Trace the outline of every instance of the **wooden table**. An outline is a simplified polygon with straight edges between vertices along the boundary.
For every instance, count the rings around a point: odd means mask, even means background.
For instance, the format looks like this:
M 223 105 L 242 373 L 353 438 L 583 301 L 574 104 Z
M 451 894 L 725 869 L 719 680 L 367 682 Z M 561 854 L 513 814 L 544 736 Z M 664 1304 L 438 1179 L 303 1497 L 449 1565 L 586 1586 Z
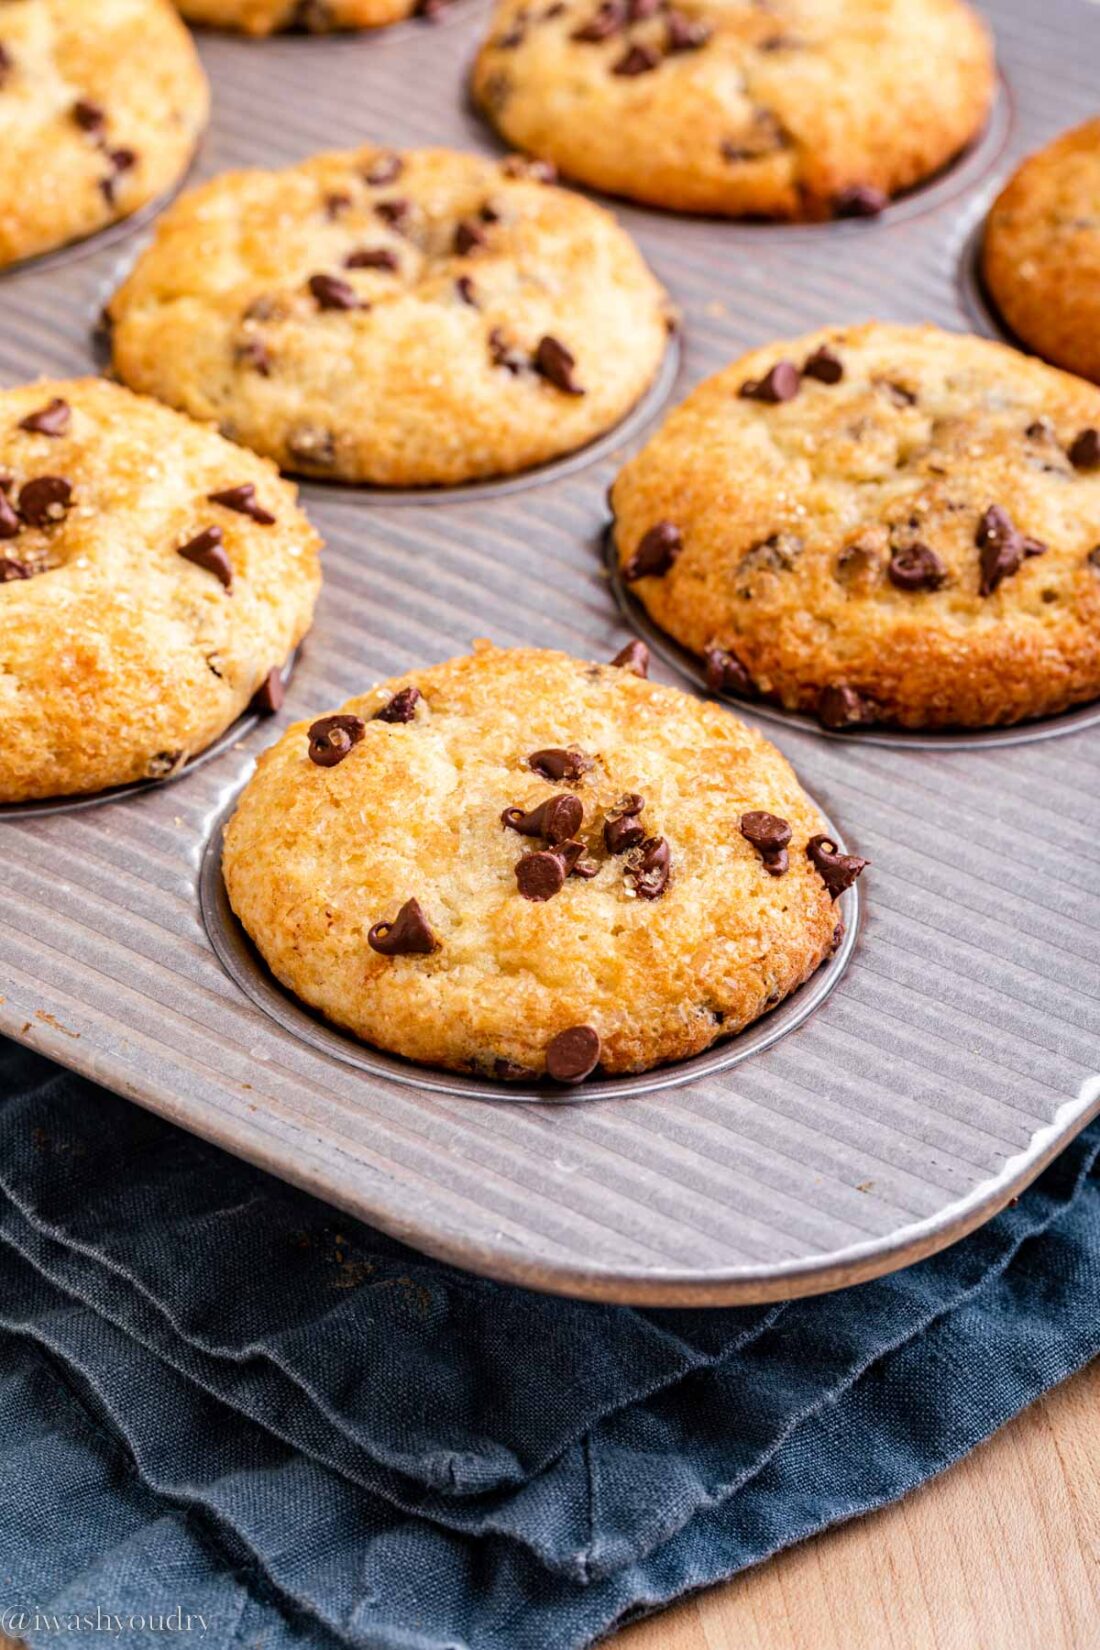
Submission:
M 609 1644 L 609 1650 L 1094 1650 L 1100 1643 L 1100 1361 L 1039 1402 L 947 1474 L 898 1504 L 828 1533 L 722 1586 L 619 1634 Z M 0 1635 L 0 1650 L 21 1649 Z
M 619 1634 L 609 1650 L 1095 1650 L 1100 1644 L 1100 1365 L 1100 1360 L 1027 1411 L 956 1467 L 893 1507 L 833 1530 L 739 1578 Z

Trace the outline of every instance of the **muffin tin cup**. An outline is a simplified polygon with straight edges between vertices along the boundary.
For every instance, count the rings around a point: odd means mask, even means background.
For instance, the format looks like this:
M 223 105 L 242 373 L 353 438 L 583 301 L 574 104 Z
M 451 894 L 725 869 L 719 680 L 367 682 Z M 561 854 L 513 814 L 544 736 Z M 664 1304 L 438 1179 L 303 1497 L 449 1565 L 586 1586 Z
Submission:
M 251 1001 L 280 1026 L 322 1053 L 379 1078 L 429 1092 L 494 1103 L 521 1103 L 559 1106 L 662 1092 L 727 1071 L 793 1033 L 819 1009 L 839 986 L 857 943 L 861 917 L 861 895 L 858 881 L 836 901 L 837 916 L 846 929 L 837 951 L 797 991 L 743 1031 L 720 1042 L 699 1056 L 637 1074 L 595 1077 L 574 1086 L 499 1082 L 422 1066 L 370 1046 L 330 1024 L 277 982 L 232 911 L 222 873 L 223 831 L 236 806 L 236 796 L 216 819 L 204 853 L 197 886 L 206 934 L 224 969 Z M 842 837 L 826 817 L 826 832 L 842 851 L 847 851 Z
M 665 1306 L 747 1304 L 839 1287 L 918 1260 L 990 1217 L 1100 1109 L 1096 923 L 1100 886 L 1093 813 L 1100 768 L 1097 707 L 1014 729 L 928 736 L 876 729 L 834 733 L 763 704 L 733 703 L 781 743 L 805 786 L 872 864 L 840 906 L 848 927 L 842 951 L 797 993 L 746 1031 L 689 1062 L 570 1089 L 501 1085 L 411 1065 L 362 1045 L 304 1009 L 275 983 L 229 912 L 220 878 L 220 829 L 267 734 L 240 723 L 171 783 L 151 782 L 118 808 L 87 797 L 4 812 L 0 943 L 0 1029 L 424 1251 L 511 1283 L 593 1299 Z M 699 665 L 651 627 L 630 592 L 609 590 L 596 542 L 605 518 L 604 487 L 661 398 L 659 385 L 615 432 L 554 465 L 496 482 L 406 494 L 305 481 L 304 500 L 325 540 L 326 584 L 283 719 L 330 710 L 374 681 L 465 651 L 476 635 L 606 661 L 635 633 L 700 692 Z M 682 217 L 607 199 L 685 315 L 681 366 L 664 364 L 678 396 L 752 347 L 826 326 L 881 318 L 991 331 L 964 292 L 980 213 L 1019 156 L 1094 112 L 1100 7 L 1077 0 L 990 0 L 1006 81 L 985 134 L 949 169 L 872 220 L 789 227 Z M 468 64 L 488 20 L 484 8 L 456 5 L 440 34 L 414 23 L 371 34 L 249 42 L 207 33 L 201 47 L 215 92 L 212 132 L 199 169 L 288 165 L 324 147 L 441 144 L 499 154 L 496 138 L 464 102 Z M 88 318 L 119 259 L 112 239 L 141 229 L 132 220 L 11 280 L 19 311 L 0 309 L 0 381 L 89 371 Z
M 720 701 L 744 716 L 832 741 L 902 750 L 950 752 L 1033 744 L 1100 725 L 1100 699 L 1051 717 L 996 728 L 926 731 L 874 726 L 835 730 L 824 727 L 816 718 L 756 699 L 716 691 L 707 684 L 704 662 L 658 626 L 622 578 L 614 546 L 613 531 L 609 525 L 601 539 L 608 582 L 625 621 L 650 650 L 707 697 Z

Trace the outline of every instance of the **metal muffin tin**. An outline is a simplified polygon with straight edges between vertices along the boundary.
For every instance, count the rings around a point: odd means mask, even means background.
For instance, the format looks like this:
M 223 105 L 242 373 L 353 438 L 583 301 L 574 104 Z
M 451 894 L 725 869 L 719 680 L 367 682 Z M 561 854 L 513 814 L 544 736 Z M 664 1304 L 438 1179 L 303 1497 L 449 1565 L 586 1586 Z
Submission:
M 962 1235 L 1008 1200 L 1100 1107 L 1100 740 L 1095 709 L 1003 736 L 827 736 L 804 720 L 748 704 L 854 849 L 872 859 L 842 953 L 794 998 L 741 1037 L 681 1067 L 590 1085 L 561 1104 L 545 1089 L 523 1094 L 416 1069 L 353 1044 L 291 1002 L 265 973 L 227 911 L 217 877 L 219 825 L 258 753 L 288 720 L 331 708 L 377 679 L 462 652 L 477 635 L 609 659 L 640 620 L 633 601 L 618 609 L 603 556 L 606 488 L 662 391 L 610 441 L 515 482 L 411 497 L 307 484 L 303 501 L 326 540 L 324 593 L 277 725 L 238 726 L 219 750 L 171 783 L 60 811 L 6 809 L 0 818 L 0 1029 L 426 1251 L 500 1279 L 591 1298 L 662 1305 L 748 1302 L 822 1291 L 905 1264 Z M 973 238 L 986 202 L 1022 154 L 1096 111 L 1100 8 L 1083 0 L 1001 0 L 989 7 L 1005 82 L 990 130 L 955 167 L 872 222 L 800 227 L 742 225 L 615 206 L 685 315 L 675 399 L 748 347 L 827 324 L 886 317 L 996 333 L 996 316 L 974 303 Z M 209 34 L 199 42 L 215 89 L 213 122 L 194 175 L 250 164 L 276 165 L 362 140 L 499 150 L 465 98 L 465 70 L 489 15 L 483 0 L 460 0 L 438 29 L 413 23 L 358 37 L 251 42 Z M 115 234 L 0 276 L 0 382 L 96 370 L 88 323 L 120 257 Z M 653 674 L 695 686 L 668 643 Z

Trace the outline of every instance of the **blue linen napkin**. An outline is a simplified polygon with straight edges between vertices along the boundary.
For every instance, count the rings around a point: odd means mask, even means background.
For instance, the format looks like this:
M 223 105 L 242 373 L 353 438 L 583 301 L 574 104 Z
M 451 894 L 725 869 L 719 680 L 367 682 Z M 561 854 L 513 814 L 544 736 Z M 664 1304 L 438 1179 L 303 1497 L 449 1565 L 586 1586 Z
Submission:
M 1100 1124 L 1083 1134 L 1012 1208 L 955 1248 L 894 1276 L 815 1300 L 741 1311 L 643 1311 L 561 1301 L 479 1280 L 427 1259 L 27 1052 L 0 1042 L 0 1628 L 39 1644 L 56 1635 L 50 1617 L 121 1618 L 139 1644 L 188 1617 L 206 1641 L 420 1650 L 580 1650 L 620 1623 L 746 1566 L 830 1523 L 898 1496 L 949 1463 L 1100 1348 Z

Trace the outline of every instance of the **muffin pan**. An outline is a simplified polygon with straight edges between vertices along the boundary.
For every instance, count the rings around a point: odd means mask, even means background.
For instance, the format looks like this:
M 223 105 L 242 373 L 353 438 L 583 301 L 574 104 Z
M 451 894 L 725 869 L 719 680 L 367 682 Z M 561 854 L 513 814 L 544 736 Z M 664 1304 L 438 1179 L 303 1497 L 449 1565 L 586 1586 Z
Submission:
M 287 721 L 334 707 L 375 680 L 464 651 L 479 634 L 607 660 L 628 640 L 602 554 L 606 486 L 659 404 L 659 388 L 611 437 L 552 467 L 498 485 L 402 496 L 306 483 L 302 500 L 328 544 L 318 617 L 275 725 L 237 728 L 174 782 L 57 810 L 38 804 L 0 816 L 0 1029 L 428 1252 L 506 1281 L 592 1298 L 663 1305 L 743 1303 L 830 1289 L 907 1263 L 960 1236 L 1001 1207 L 1100 1107 L 1100 855 L 1094 821 L 1100 786 L 1100 707 L 994 735 L 837 737 L 764 706 L 737 705 L 789 755 L 806 787 L 873 867 L 847 897 L 845 948 L 803 990 L 747 1032 L 683 1066 L 593 1084 L 562 1097 L 423 1071 L 353 1043 L 290 1000 L 263 970 L 226 909 L 217 872 L 221 823 L 257 755 Z M 1094 112 L 1100 9 L 1084 0 L 1001 0 L 990 6 L 1005 83 L 990 130 L 954 169 L 872 221 L 786 230 L 614 207 L 685 315 L 676 397 L 751 346 L 825 325 L 879 317 L 971 328 L 964 270 L 980 205 L 1022 155 Z M 436 143 L 500 152 L 466 101 L 463 75 L 488 14 L 480 0 L 459 0 L 442 33 L 415 23 L 364 36 L 255 42 L 199 36 L 214 92 L 213 123 L 195 172 L 289 163 L 315 150 L 373 139 L 397 146 Z M 0 279 L 0 381 L 95 370 L 87 321 L 118 257 L 118 231 L 71 257 L 25 266 Z M 655 637 L 655 677 L 684 680 L 673 644 Z

